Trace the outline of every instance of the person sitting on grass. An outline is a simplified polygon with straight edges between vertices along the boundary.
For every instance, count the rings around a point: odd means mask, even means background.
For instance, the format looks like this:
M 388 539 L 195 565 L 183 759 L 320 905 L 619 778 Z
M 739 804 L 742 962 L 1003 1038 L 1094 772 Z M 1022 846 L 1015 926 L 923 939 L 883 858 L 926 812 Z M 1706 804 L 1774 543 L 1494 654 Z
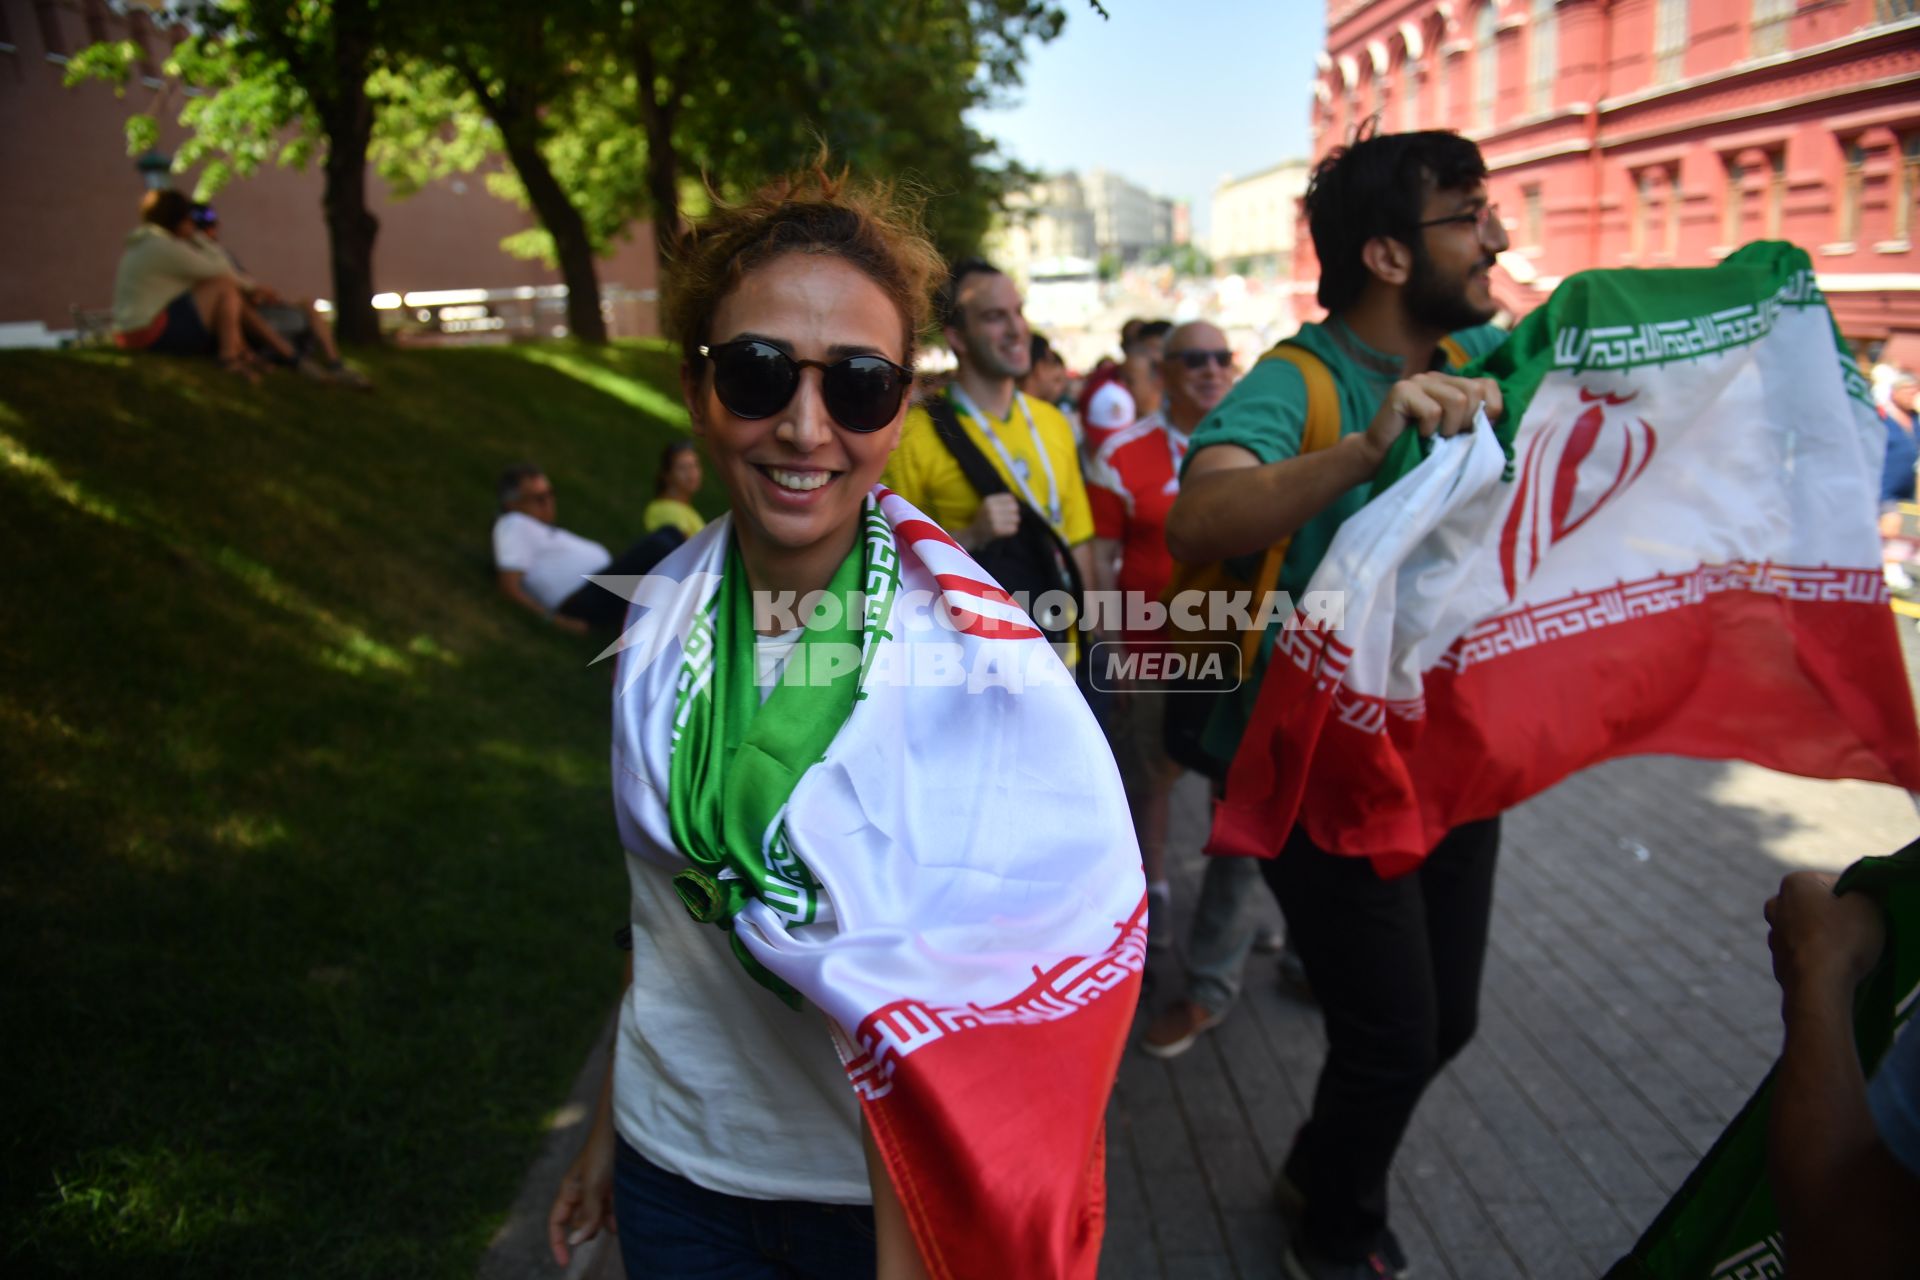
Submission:
M 663 452 L 656 478 L 656 496 L 644 509 L 642 519 L 644 532 L 651 533 L 664 527 L 678 528 L 688 539 L 697 535 L 707 522 L 692 505 L 692 499 L 702 484 L 703 476 L 699 454 L 690 440 L 677 440 L 668 444 Z
M 291 346 L 261 321 L 248 304 L 243 285 L 226 260 L 207 251 L 197 242 L 190 199 L 176 190 L 149 191 L 141 203 L 141 223 L 129 237 L 116 271 L 113 314 L 116 344 L 124 349 L 180 356 L 217 356 L 225 369 L 253 383 L 260 372 L 246 340 L 250 334 L 290 364 L 296 362 Z
M 679 528 L 670 526 L 649 532 L 616 560 L 603 545 L 560 528 L 554 522 L 556 506 L 552 483 L 538 467 L 521 463 L 503 472 L 498 489 L 500 511 L 491 532 L 499 588 L 509 599 L 567 631 L 582 635 L 591 630 L 618 632 L 624 622 L 627 600 L 588 579 L 589 575 L 635 576 L 644 574 L 687 538 Z
M 290 300 L 248 275 L 220 239 L 220 218 L 213 206 L 197 202 L 191 210 L 198 246 L 227 263 L 230 272 L 240 283 L 244 297 L 266 327 L 280 335 L 300 356 L 296 367 L 312 376 L 322 376 L 358 390 L 371 390 L 371 381 L 343 363 L 331 328 L 312 299 Z M 309 345 L 320 352 L 319 362 L 306 358 Z

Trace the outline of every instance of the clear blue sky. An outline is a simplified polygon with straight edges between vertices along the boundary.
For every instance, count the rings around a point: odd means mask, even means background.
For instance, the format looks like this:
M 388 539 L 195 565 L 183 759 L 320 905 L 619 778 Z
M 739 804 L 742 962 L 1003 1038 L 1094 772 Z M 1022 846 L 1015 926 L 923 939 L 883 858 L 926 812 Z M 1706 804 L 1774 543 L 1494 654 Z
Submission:
M 1211 193 L 1223 175 L 1243 175 L 1307 153 L 1314 57 L 1325 39 L 1325 0 L 1102 0 L 1112 18 L 1103 21 L 1084 0 L 1059 0 L 1069 17 L 1059 39 L 1030 49 L 1022 88 L 1011 106 L 975 114 L 975 123 L 1017 160 L 1040 170 L 1107 168 L 1159 194 L 1190 202 L 1197 234 L 1205 234 Z

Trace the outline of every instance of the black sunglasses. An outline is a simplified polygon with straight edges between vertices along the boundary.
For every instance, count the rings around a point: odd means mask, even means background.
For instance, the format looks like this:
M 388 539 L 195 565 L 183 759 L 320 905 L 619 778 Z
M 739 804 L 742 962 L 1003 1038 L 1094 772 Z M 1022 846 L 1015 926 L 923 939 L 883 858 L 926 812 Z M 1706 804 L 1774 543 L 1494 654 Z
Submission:
M 1210 360 L 1222 369 L 1229 368 L 1233 361 L 1233 352 L 1225 349 L 1191 349 L 1172 353 L 1173 357 L 1179 359 L 1188 370 L 1201 370 Z
M 855 355 L 831 362 L 796 359 L 766 341 L 750 339 L 697 347 L 698 354 L 714 364 L 714 391 L 725 408 L 739 418 L 755 420 L 774 416 L 790 403 L 798 388 L 803 368 L 820 368 L 822 397 L 828 413 L 842 428 L 861 433 L 875 432 L 893 421 L 912 380 L 911 371 L 877 355 Z

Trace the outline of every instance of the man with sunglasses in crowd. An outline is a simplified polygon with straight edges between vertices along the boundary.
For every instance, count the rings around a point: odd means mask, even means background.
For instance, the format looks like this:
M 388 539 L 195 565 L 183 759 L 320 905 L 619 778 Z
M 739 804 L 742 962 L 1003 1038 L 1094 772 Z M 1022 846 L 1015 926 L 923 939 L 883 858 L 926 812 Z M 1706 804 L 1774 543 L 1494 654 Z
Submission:
M 1196 430 L 1167 529 L 1173 555 L 1198 563 L 1255 553 L 1291 535 L 1278 586 L 1298 599 L 1342 522 L 1361 508 L 1388 448 L 1404 431 L 1449 435 L 1471 429 L 1477 409 L 1499 415 L 1499 389 L 1489 380 L 1458 377 L 1460 365 L 1499 344 L 1489 272 L 1508 239 L 1487 194 L 1485 163 L 1474 144 L 1446 131 L 1364 137 L 1318 164 L 1304 202 L 1321 273 L 1317 296 L 1330 315 L 1291 339 L 1327 367 L 1337 392 L 1341 429 L 1337 444 L 1301 453 L 1309 402 L 1304 376 L 1286 359 L 1260 361 Z M 1500 826 L 1496 815 L 1451 830 L 1413 873 L 1384 879 L 1366 858 L 1328 853 L 1297 826 L 1262 871 L 1278 900 L 1324 1017 L 1329 1047 L 1308 1119 L 1298 1132 L 1275 1189 L 1280 1208 L 1293 1222 L 1284 1266 L 1293 1280 L 1360 1280 L 1405 1273 L 1408 1261 L 1388 1226 L 1387 1185 L 1391 1162 L 1423 1089 L 1474 1033 Z M 1208 730 L 1213 755 L 1230 758 L 1252 707 L 1252 681 L 1239 698 L 1221 700 Z M 1261 653 L 1272 655 L 1275 631 L 1269 630 Z

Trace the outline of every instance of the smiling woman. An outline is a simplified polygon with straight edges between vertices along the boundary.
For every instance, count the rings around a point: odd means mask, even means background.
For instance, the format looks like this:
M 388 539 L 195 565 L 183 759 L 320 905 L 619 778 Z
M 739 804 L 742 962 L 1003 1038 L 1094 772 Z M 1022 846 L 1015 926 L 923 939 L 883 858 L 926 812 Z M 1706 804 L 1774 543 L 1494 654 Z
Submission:
M 1069 674 L 1031 624 L 944 533 L 878 481 L 900 435 L 915 348 L 941 264 L 909 214 L 886 193 L 814 172 L 717 212 L 688 233 L 670 278 L 667 308 L 692 427 L 728 495 L 730 509 L 657 567 L 623 643 L 613 719 L 615 814 L 628 857 L 632 957 L 612 1069 L 590 1133 L 549 1214 L 549 1243 L 564 1266 L 575 1243 L 615 1226 L 629 1275 L 772 1274 L 831 1277 L 1007 1274 L 1092 1277 L 1101 1237 L 1101 1124 L 1144 960 L 1144 885 L 1110 754 Z M 825 597 L 800 626 L 768 599 Z M 914 683 L 927 658 L 964 678 Z M 1047 1063 L 1045 1073 L 1008 1069 L 1015 1060 Z

